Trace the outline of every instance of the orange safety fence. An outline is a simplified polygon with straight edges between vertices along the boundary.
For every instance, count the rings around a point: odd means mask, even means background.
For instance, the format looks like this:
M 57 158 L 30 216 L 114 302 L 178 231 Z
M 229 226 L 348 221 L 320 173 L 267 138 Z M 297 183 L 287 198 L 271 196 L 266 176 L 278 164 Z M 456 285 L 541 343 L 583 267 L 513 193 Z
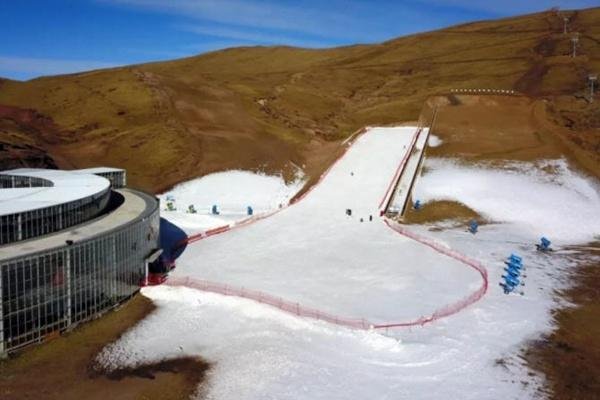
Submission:
M 413 320 L 382 323 L 375 324 L 363 318 L 355 318 L 341 317 L 274 296 L 263 292 L 230 285 L 187 277 L 169 277 L 165 284 L 171 286 L 182 286 L 223 295 L 245 298 L 269 305 L 286 312 L 295 315 L 324 321 L 337 325 L 357 329 L 383 329 L 416 326 L 421 326 L 454 314 L 462 310 L 482 298 L 488 289 L 488 276 L 487 271 L 481 263 L 445 246 L 444 244 L 411 231 L 383 216 L 383 221 L 388 227 L 396 232 L 431 248 L 439 253 L 452 258 L 476 270 L 482 278 L 482 284 L 478 289 L 462 299 L 438 309 L 428 316 L 422 316 Z M 218 227 L 196 235 L 192 235 L 178 244 L 179 247 L 186 244 L 228 231 L 234 228 L 244 226 L 269 217 L 302 200 L 317 186 L 346 153 L 349 147 L 348 145 L 338 159 L 324 172 L 313 186 L 287 206 L 266 214 L 250 217 L 235 224 Z M 414 134 L 409 148 L 397 168 L 391 183 L 389 184 L 385 194 L 380 203 L 380 208 L 383 215 L 388 207 L 390 199 L 390 191 L 396 187 L 422 128 L 420 126 Z
M 287 313 L 302 317 L 310 318 L 323 321 L 337 325 L 358 329 L 367 329 L 373 326 L 363 319 L 355 319 L 339 317 L 319 310 L 314 308 L 303 306 L 296 302 L 287 301 L 280 297 L 274 296 L 260 291 L 213 282 L 186 277 L 170 277 L 165 284 L 169 286 L 181 286 L 195 289 L 206 292 L 216 293 L 221 295 L 238 297 L 252 300 L 262 304 L 270 305 Z

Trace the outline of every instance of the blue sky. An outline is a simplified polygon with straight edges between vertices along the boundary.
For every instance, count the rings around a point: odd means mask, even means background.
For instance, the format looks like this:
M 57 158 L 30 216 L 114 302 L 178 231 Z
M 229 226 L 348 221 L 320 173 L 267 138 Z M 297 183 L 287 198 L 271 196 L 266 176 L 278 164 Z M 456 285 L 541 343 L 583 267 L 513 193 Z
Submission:
M 183 57 L 223 48 L 236 46 L 284 44 L 305 47 L 326 47 L 358 43 L 373 43 L 412 33 L 425 31 L 474 20 L 496 18 L 543 10 L 555 6 L 566 9 L 598 6 L 598 0 L 349 0 L 83 0 L 1 0 L 0 76 L 23 80 L 38 76 L 73 72 L 91 69 Z

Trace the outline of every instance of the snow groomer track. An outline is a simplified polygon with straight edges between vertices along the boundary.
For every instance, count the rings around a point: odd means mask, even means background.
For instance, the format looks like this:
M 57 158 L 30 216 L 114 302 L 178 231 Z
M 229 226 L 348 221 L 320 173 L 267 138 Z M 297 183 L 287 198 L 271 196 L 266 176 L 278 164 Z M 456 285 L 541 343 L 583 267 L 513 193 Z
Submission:
M 188 238 L 188 246 L 178 261 L 178 267 L 166 284 L 172 286 L 183 286 L 209 292 L 249 299 L 275 307 L 288 313 L 357 329 L 386 329 L 424 325 L 459 312 L 483 297 L 488 287 L 487 271 L 480 263 L 385 217 L 385 210 L 397 188 L 410 187 L 405 182 L 412 182 L 416 169 L 406 167 L 410 158 L 424 151 L 427 129 L 403 127 L 399 128 L 370 128 L 355 137 L 353 143 L 344 143 L 344 153 L 321 177 L 317 184 L 288 206 L 269 214 L 251 218 L 234 225 L 220 227 Z

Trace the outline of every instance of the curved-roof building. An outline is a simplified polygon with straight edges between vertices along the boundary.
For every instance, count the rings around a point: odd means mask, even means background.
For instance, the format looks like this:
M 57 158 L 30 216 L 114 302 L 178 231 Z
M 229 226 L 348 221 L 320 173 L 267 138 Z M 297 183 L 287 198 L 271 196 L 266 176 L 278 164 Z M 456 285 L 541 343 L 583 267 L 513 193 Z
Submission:
M 83 222 L 102 212 L 107 203 L 110 196 L 111 183 L 108 179 L 94 174 L 55 170 L 35 169 L 18 169 L 0 173 L 0 181 L 4 190 L 0 190 L 0 245 L 39 236 L 60 230 Z
M 157 198 L 145 193 L 125 188 L 126 175 L 124 170 L 109 168 L 94 168 L 85 170 L 67 171 L 36 169 L 18 169 L 0 172 L 0 354 L 15 350 L 28 344 L 40 341 L 49 333 L 68 329 L 78 323 L 92 318 L 132 296 L 146 280 L 149 260 L 155 259 L 159 249 L 159 211 Z

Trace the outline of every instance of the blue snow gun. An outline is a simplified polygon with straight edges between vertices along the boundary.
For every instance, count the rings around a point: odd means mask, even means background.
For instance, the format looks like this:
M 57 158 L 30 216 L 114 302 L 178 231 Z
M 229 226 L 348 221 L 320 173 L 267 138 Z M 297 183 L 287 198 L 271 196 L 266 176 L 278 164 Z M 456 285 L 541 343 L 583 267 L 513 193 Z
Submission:
M 505 284 L 507 283 L 500 282 L 499 285 L 503 288 L 504 294 L 508 294 L 507 295 L 514 291 L 515 287 L 510 285 Z
M 520 275 L 520 270 L 511 268 L 504 268 L 504 271 L 507 272 L 508 275 L 514 278 L 518 278 Z
M 470 233 L 475 234 L 477 233 L 478 229 L 478 224 L 476 220 L 471 220 L 470 222 L 469 229 L 468 229 Z
M 415 201 L 413 206 L 415 210 L 419 210 L 421 207 L 421 201 L 419 200 L 417 200 Z
M 509 258 L 508 260 L 504 262 L 507 266 L 509 268 L 520 270 L 524 268 L 523 267 L 522 263 L 513 261 L 512 262 Z
M 503 275 L 502 278 L 504 278 L 507 286 L 512 286 L 514 287 L 519 286 L 520 282 L 518 278 L 510 276 L 511 275 Z
M 520 269 L 523 267 L 522 262 L 522 257 L 519 256 L 513 253 L 507 258 L 507 260 L 503 262 L 510 268 Z
M 511 253 L 510 257 L 509 255 L 509 260 L 515 261 L 519 263 L 523 262 L 522 261 L 522 257 L 518 256 L 517 254 Z
M 540 243 L 536 245 L 537 250 L 542 252 L 551 251 L 552 249 L 550 248 L 551 242 L 550 240 L 545 237 L 543 237 L 540 239 Z
M 214 215 L 218 215 L 220 214 L 218 210 L 217 205 L 213 205 L 211 211 L 212 214 Z
M 253 208 L 251 206 L 247 206 L 247 215 L 252 216 L 253 214 Z

